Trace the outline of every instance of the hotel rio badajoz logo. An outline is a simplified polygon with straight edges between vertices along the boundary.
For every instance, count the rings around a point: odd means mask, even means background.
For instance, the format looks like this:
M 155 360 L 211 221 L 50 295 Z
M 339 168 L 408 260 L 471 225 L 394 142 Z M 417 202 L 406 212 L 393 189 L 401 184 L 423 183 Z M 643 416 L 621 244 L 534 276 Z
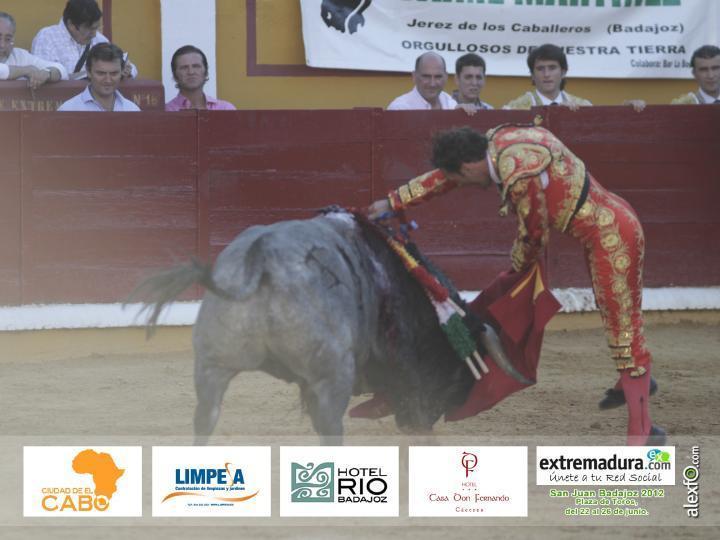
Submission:
M 216 446 L 212 447 L 152 447 L 153 478 L 152 497 L 152 516 L 181 517 L 209 516 L 256 517 L 271 515 L 271 447 L 257 447 Z
M 95 446 L 53 447 L 26 446 L 23 450 L 23 516 L 28 517 L 138 517 L 142 515 L 142 448 L 138 446 L 127 446 L 99 447 Z
M 280 447 L 280 516 L 324 516 L 331 517 L 374 516 L 393 517 L 399 514 L 399 447 Z

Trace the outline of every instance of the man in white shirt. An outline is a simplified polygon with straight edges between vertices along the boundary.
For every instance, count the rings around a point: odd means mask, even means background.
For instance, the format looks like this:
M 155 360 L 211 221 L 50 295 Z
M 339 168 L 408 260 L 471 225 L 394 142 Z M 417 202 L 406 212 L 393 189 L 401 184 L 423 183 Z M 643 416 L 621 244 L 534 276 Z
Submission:
M 92 48 L 88 55 L 86 64 L 89 82 L 88 86 L 84 91 L 65 102 L 59 107 L 58 111 L 120 112 L 131 111 L 140 111 L 139 107 L 133 102 L 127 99 L 117 90 L 122 78 L 122 72 L 124 67 L 123 52 L 120 48 L 110 43 L 100 43 Z
M 16 28 L 15 19 L 8 13 L 0 12 L 0 80 L 13 80 L 21 78 L 27 78 L 30 89 L 34 90 L 46 83 L 68 78 L 67 73 L 62 65 L 47 61 L 37 57 L 22 49 L 13 47 Z
M 109 42 L 107 38 L 98 31 L 101 23 L 102 13 L 95 0 L 68 0 L 64 10 L 62 19 L 57 25 L 46 27 L 40 30 L 33 40 L 31 49 L 33 54 L 47 60 L 63 64 L 71 79 L 80 79 L 86 77 L 85 66 L 88 53 L 96 44 Z M 123 76 L 127 78 L 133 78 L 137 76 L 137 69 L 126 60 Z
M 441 56 L 433 52 L 427 52 L 417 58 L 412 76 L 415 86 L 411 91 L 396 98 L 388 105 L 387 110 L 426 110 L 455 109 L 459 104 L 448 94 L 443 91 L 445 85 L 448 79 L 445 62 Z
M 673 100 L 671 104 L 720 104 L 720 48 L 712 45 L 706 45 L 697 49 L 693 54 L 691 60 L 692 73 L 699 86 L 698 90 L 681 96 Z

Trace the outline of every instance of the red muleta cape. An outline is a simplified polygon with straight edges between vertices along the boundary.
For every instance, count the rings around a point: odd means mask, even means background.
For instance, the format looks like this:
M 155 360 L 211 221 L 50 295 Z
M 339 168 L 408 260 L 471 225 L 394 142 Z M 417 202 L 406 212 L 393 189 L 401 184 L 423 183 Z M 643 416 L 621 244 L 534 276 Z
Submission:
M 537 371 L 545 326 L 560 308 L 560 304 L 547 287 L 544 266 L 540 260 L 524 272 L 503 272 L 468 306 L 475 314 L 495 327 L 508 357 L 519 372 L 534 383 L 537 379 Z M 457 421 L 477 414 L 492 407 L 511 394 L 528 386 L 507 375 L 488 355 L 483 358 L 490 369 L 489 373 L 483 375 L 481 380 L 476 381 L 465 403 L 460 407 L 445 414 L 445 421 Z

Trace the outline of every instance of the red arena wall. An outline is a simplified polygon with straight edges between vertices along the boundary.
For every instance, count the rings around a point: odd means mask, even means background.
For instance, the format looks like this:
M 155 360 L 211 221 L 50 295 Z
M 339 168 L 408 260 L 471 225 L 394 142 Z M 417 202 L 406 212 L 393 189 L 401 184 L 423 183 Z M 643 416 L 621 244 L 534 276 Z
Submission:
M 720 175 L 714 161 L 720 153 L 720 107 L 656 106 L 638 114 L 626 108 L 595 107 L 573 112 L 560 108 L 525 111 L 487 111 L 468 119 L 462 111 L 414 112 L 386 112 L 375 109 L 336 111 L 259 111 L 114 114 L 3 112 L 0 124 L 0 304 L 122 302 L 140 280 L 158 270 L 197 257 L 211 260 L 239 232 L 250 225 L 313 216 L 315 209 L 332 204 L 361 208 L 405 180 L 430 168 L 428 160 L 430 134 L 439 129 L 466 124 L 483 130 L 505 122 L 530 122 L 535 115 L 583 159 L 599 181 L 631 202 L 643 222 L 647 236 L 646 287 L 720 285 L 720 216 L 715 207 L 720 199 Z M 415 237 L 420 246 L 465 289 L 478 289 L 509 265 L 509 248 L 516 229 L 513 217 L 499 218 L 497 193 L 466 188 L 412 210 L 412 216 L 421 226 Z M 546 253 L 552 287 L 590 286 L 580 249 L 572 239 L 554 236 Z M 197 297 L 197 289 L 185 298 Z

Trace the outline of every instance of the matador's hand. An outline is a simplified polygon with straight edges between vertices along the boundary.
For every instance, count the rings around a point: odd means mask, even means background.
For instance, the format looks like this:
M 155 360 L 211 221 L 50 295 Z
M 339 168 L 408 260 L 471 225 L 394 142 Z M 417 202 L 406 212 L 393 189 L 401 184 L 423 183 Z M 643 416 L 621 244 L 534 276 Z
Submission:
M 392 212 L 388 199 L 381 199 L 372 203 L 368 208 L 368 218 L 372 220 L 380 219 L 384 216 Z

